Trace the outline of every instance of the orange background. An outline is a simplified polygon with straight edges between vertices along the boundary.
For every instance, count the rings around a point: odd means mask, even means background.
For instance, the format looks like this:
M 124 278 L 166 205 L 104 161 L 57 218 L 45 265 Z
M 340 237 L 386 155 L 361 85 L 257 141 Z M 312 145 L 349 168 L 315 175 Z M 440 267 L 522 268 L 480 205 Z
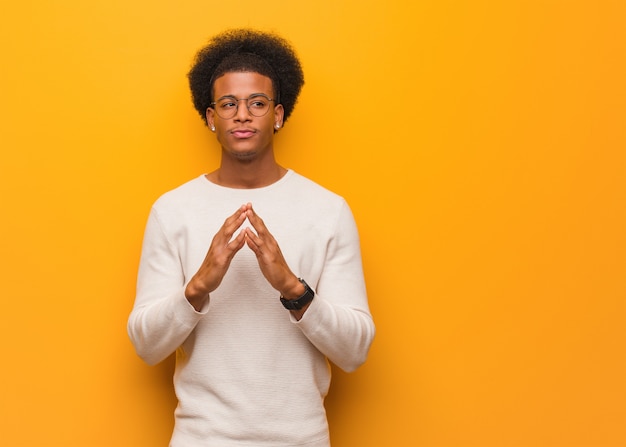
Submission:
M 192 108 L 185 77 L 194 53 L 212 34 L 232 26 L 252 26 L 277 31 L 293 42 L 303 62 L 307 82 L 295 113 L 277 139 L 277 157 L 284 164 L 348 198 L 361 232 L 367 283 L 378 332 L 367 364 L 350 376 L 336 370 L 328 408 L 334 447 L 373 446 L 479 447 L 626 446 L 626 210 L 626 4 L 621 1 L 398 1 L 343 0 L 240 2 L 36 0 L 4 3 L 0 15 L 1 69 L 0 164 L 2 282 L 0 432 L 4 446 L 166 446 L 172 427 L 171 361 L 149 368 L 136 357 L 126 333 L 143 230 L 150 205 L 161 193 L 217 166 L 219 148 Z

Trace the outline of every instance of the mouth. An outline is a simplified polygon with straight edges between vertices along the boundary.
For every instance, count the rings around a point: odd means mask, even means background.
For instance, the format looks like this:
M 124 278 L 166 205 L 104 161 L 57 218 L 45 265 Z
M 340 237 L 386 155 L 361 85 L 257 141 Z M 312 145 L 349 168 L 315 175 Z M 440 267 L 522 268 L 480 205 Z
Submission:
M 256 132 L 255 130 L 249 129 L 235 129 L 230 132 L 235 138 L 242 139 L 246 139 L 252 137 Z

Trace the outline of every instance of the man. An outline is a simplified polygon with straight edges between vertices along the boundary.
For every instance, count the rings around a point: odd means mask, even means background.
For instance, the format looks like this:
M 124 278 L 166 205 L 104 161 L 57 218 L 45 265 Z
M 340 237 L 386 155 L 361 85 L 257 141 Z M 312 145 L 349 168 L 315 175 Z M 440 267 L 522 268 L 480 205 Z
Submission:
M 277 163 L 274 154 L 274 136 L 290 116 L 304 81 L 300 64 L 290 44 L 276 35 L 245 29 L 225 32 L 212 39 L 198 54 L 189 76 L 194 105 L 221 145 L 221 166 L 161 196 L 152 208 L 146 228 L 138 276 L 136 301 L 128 323 L 129 335 L 140 357 L 154 365 L 176 351 L 175 387 L 178 401 L 171 447 L 218 446 L 290 446 L 329 447 L 328 427 L 323 402 L 330 384 L 329 360 L 346 371 L 353 371 L 365 361 L 375 330 L 368 306 L 362 270 L 358 234 L 350 209 L 342 198 Z

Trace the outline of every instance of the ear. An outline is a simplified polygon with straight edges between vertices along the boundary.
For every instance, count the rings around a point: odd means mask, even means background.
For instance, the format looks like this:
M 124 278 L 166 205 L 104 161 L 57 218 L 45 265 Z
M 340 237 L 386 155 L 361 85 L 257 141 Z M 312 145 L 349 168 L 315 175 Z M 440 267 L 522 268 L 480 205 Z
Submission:
M 207 126 L 211 129 L 215 128 L 215 113 L 213 109 L 209 107 L 206 111 L 205 113 L 207 124 Z
M 284 113 L 284 109 L 282 105 L 283 104 L 279 104 L 274 107 L 274 120 L 275 126 L 277 125 L 282 128 L 283 123 Z

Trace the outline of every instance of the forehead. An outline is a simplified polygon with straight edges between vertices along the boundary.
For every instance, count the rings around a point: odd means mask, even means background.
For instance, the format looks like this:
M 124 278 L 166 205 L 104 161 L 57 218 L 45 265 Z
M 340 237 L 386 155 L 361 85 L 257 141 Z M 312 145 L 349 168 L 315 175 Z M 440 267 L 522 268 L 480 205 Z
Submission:
M 273 95 L 272 82 L 270 78 L 255 72 L 228 72 L 215 80 L 213 85 L 214 95 L 217 99 L 223 96 L 234 96 L 238 98 L 247 97 L 254 93 L 263 93 L 271 97 Z

